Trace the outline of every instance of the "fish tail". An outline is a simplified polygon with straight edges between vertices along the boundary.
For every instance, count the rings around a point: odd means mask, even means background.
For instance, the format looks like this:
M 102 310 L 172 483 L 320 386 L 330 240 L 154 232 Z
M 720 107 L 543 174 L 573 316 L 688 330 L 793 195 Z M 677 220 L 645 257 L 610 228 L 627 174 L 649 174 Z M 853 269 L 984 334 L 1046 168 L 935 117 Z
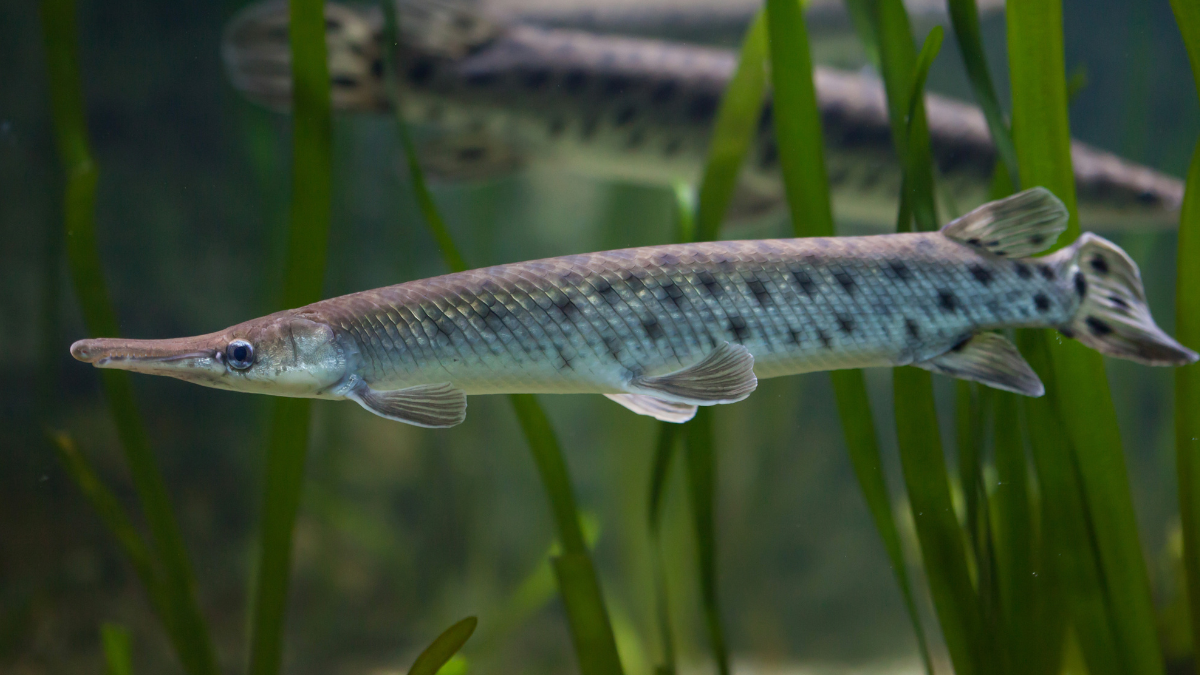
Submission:
M 222 55 L 230 81 L 237 90 L 256 103 L 276 110 L 285 111 L 291 108 L 292 86 L 288 4 L 277 0 L 251 4 L 235 16 L 225 30 L 222 42 Z M 383 83 L 384 70 L 382 36 L 382 15 L 377 8 L 352 8 L 336 3 L 325 3 L 324 8 L 327 51 L 333 108 L 341 111 L 362 112 L 386 110 L 390 105 Z
M 1050 260 L 1064 265 L 1080 299 L 1080 306 L 1069 324 L 1059 328 L 1063 333 L 1106 355 L 1127 359 L 1148 365 L 1184 365 L 1197 361 L 1198 355 L 1163 332 L 1152 318 L 1137 265 L 1122 249 L 1106 239 L 1091 233 L 1085 233 L 1072 245 L 1049 256 Z

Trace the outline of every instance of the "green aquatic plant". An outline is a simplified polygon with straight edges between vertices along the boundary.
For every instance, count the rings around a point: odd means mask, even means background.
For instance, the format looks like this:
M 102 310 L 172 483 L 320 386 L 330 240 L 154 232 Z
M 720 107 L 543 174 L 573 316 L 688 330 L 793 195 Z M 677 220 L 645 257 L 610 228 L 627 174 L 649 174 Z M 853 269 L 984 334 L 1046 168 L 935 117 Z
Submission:
M 151 536 L 149 545 L 129 524 L 131 520 L 78 451 L 72 454 L 68 467 L 73 477 L 90 481 L 79 483 L 109 526 L 113 525 L 124 553 L 134 564 L 159 617 L 184 668 L 193 675 L 214 675 L 217 669 L 215 653 L 196 596 L 196 585 L 187 553 L 175 519 L 174 512 L 126 373 L 106 372 L 100 376 L 128 467 Z M 75 293 L 90 335 L 119 335 L 117 318 L 110 302 L 97 243 L 95 224 L 95 196 L 100 173 L 91 153 L 78 52 L 75 0 L 42 0 L 40 7 L 55 139 L 66 180 L 63 203 L 67 260 Z M 64 437 L 57 437 L 56 447 L 63 448 Z

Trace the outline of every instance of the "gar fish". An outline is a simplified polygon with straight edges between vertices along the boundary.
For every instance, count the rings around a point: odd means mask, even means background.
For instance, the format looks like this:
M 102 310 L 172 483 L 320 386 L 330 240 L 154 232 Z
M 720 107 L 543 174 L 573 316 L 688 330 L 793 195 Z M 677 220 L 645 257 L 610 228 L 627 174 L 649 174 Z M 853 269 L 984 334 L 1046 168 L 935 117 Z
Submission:
M 361 292 L 270 315 L 199 337 L 162 340 L 87 339 L 71 346 L 74 357 L 101 367 L 170 376 L 210 387 L 283 396 L 353 400 L 377 415 L 423 427 L 448 427 L 464 420 L 468 394 L 519 393 L 600 393 L 638 413 L 673 422 L 690 420 L 699 405 L 733 403 L 751 395 L 759 379 L 822 370 L 907 364 L 1035 397 L 1044 392 L 1038 377 L 1006 338 L 990 330 L 1014 327 L 1052 327 L 1103 353 L 1155 366 L 1193 363 L 1198 355 L 1160 331 L 1150 315 L 1136 264 L 1117 246 L 1090 232 L 1056 253 L 1033 260 L 1027 257 L 1050 246 L 1065 228 L 1067 213 L 1061 202 L 1042 187 L 982 206 L 935 232 L 847 237 L 717 242 L 646 247 L 544 259 L 468 271 Z
M 399 0 L 401 35 L 395 71 L 400 75 L 404 118 L 436 130 L 437 136 L 419 152 L 428 173 L 444 179 L 481 179 L 535 163 L 601 179 L 658 185 L 700 178 L 720 97 L 737 64 L 734 51 L 502 23 L 451 1 Z M 819 66 L 814 75 L 826 141 L 826 158 L 835 214 L 840 221 L 893 228 L 902 173 L 893 151 L 884 90 L 878 78 Z M 1171 227 L 1176 219 L 1184 188 L 1178 180 L 1077 141 L 1071 145 L 1082 219 L 1093 227 Z M 930 93 L 925 100 L 940 193 L 964 209 L 985 202 L 997 156 L 981 111 L 972 106 Z M 290 106 L 291 84 L 286 5 L 270 3 L 250 7 L 230 22 L 222 49 L 232 83 L 253 100 L 280 110 Z M 325 6 L 333 104 L 342 111 L 374 112 L 388 110 L 379 12 L 330 3 Z M 784 202 L 770 103 L 768 98 L 729 216 L 743 221 L 779 211 Z

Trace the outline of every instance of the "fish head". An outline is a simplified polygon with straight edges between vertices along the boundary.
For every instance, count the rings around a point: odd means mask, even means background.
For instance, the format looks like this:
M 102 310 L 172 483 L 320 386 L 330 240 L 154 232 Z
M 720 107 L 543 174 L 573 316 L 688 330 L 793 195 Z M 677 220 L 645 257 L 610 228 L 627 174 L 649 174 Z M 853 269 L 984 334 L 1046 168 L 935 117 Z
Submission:
M 350 357 L 334 330 L 325 323 L 291 312 L 282 312 L 231 327 L 223 331 L 192 337 L 156 340 L 136 340 L 105 338 L 80 340 L 71 346 L 74 358 L 100 367 L 171 377 L 205 386 L 242 392 L 294 397 L 331 397 L 334 389 L 346 379 Z

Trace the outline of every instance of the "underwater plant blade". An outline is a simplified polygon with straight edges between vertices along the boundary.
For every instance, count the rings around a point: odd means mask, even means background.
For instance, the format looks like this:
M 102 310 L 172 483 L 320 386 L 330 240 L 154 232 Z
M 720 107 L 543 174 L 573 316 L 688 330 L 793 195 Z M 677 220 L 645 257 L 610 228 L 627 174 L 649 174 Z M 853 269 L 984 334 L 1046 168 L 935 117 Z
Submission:
M 910 207 L 918 230 L 930 232 L 938 229 L 936 203 L 932 170 L 932 152 L 925 114 L 924 101 L 924 88 L 929 69 L 940 50 L 943 39 L 944 31 L 941 26 L 935 26 L 926 37 L 917 59 L 908 97 L 905 131 L 906 136 L 904 162 L 903 199 Z
M 900 537 L 891 505 L 891 498 L 883 468 L 873 416 L 862 370 L 836 370 L 830 373 L 839 415 L 848 452 L 855 474 L 876 528 L 882 540 L 912 625 L 926 673 L 932 675 L 933 669 L 927 639 L 914 596 Z
M 1018 167 L 1016 151 L 1012 136 L 1000 105 L 990 73 L 982 41 L 977 5 L 975 0 L 948 0 L 949 13 L 961 56 L 977 103 L 983 114 L 998 154 L 1001 170 L 1006 173 L 1013 184 L 1018 184 Z
M 767 37 L 764 13 L 760 10 L 756 15 L 743 40 L 737 67 L 723 94 L 711 136 L 698 198 L 695 233 L 695 241 L 709 241 L 717 238 L 727 208 L 734 194 L 744 159 L 754 138 L 754 133 L 763 108 L 766 80 Z
M 992 672 L 996 666 L 968 569 L 966 545 L 952 504 L 949 477 L 945 462 L 934 404 L 931 374 L 910 366 L 893 369 L 897 437 L 903 473 L 930 591 L 945 641 L 956 673 L 963 675 Z
M 284 308 L 299 307 L 320 300 L 325 275 L 332 202 L 332 120 L 323 5 L 319 0 L 289 0 L 289 34 L 292 59 L 293 119 L 292 181 L 288 239 L 281 304 Z M 292 539 L 303 488 L 309 433 L 310 402 L 306 399 L 276 398 L 273 405 L 267 445 L 257 567 L 251 604 L 249 670 L 252 675 L 276 675 L 281 670 L 284 628 L 291 569 Z
M 716 462 L 713 435 L 713 412 L 711 407 L 699 407 L 695 417 L 686 426 L 684 441 L 689 502 L 696 540 L 701 599 L 711 651 L 719 673 L 725 675 L 731 671 L 721 618 L 716 576 L 715 488 L 716 476 Z
M 442 633 L 419 655 L 408 671 L 408 675 L 437 675 L 438 671 L 459 652 L 474 632 L 478 624 L 477 617 L 471 616 L 456 623 Z
M 1140 544 L 1117 422 L 1101 355 L 1073 341 L 1061 344 L 1049 342 L 1058 388 L 1058 407 L 1074 453 L 1091 522 L 1121 662 L 1129 672 L 1161 673 L 1164 667 L 1157 637 L 1147 569 Z M 1006 6 L 1013 103 L 1013 129 L 1023 187 L 1045 186 L 1061 198 L 1071 214 L 1066 235 L 1058 240 L 1065 245 L 1080 234 L 1071 159 L 1063 39 L 1062 6 L 1060 0 L 1015 0 Z
M 111 623 L 104 623 L 101 628 L 101 639 L 106 665 L 106 675 L 132 675 L 132 642 L 129 630 L 122 625 Z
M 1200 440 L 1200 369 L 1200 365 L 1192 364 L 1175 369 L 1175 410 L 1176 462 L 1183 543 L 1183 560 L 1187 583 L 1193 645 L 1200 642 L 1200 601 Z M 1200 144 L 1198 142 L 1191 161 L 1181 213 L 1178 239 L 1176 295 L 1176 339 L 1186 346 L 1194 348 L 1200 344 L 1200 232 Z M 1199 45 L 1191 51 L 1200 52 Z M 1194 28 L 1200 32 L 1200 24 Z
M 611 675 L 623 672 L 616 645 L 613 631 L 595 569 L 589 556 L 585 553 L 565 553 L 552 560 L 553 565 L 568 617 L 572 638 L 582 675 Z
M 78 54 L 76 10 L 74 0 L 42 0 L 40 6 L 55 140 L 67 182 L 64 198 L 64 218 L 67 259 L 73 287 L 90 336 L 119 336 L 118 320 L 109 300 L 95 231 L 95 197 L 99 171 L 91 156 Z M 100 375 L 127 464 L 150 532 L 155 556 L 162 572 L 161 588 L 174 621 L 163 620 L 185 670 L 194 675 L 216 674 L 216 656 L 196 598 L 196 586 L 185 546 L 177 526 L 170 500 L 136 403 L 128 373 L 107 369 Z
M 773 99 L 773 119 L 781 171 L 794 230 L 798 236 L 834 236 L 834 224 L 829 194 L 829 183 L 824 157 L 823 133 L 816 97 L 809 42 L 801 5 L 795 0 L 768 0 L 767 4 Z
M 813 71 L 806 27 L 798 2 L 772 0 L 767 4 L 775 130 L 794 236 L 831 236 L 835 234 L 822 141 L 823 133 L 813 80 Z M 863 494 L 883 542 L 903 597 L 926 670 L 931 674 L 932 666 L 925 634 L 911 587 L 880 456 L 876 431 L 862 370 L 841 370 L 830 373 L 848 452 Z
M 614 634 L 597 575 L 590 559 L 566 465 L 556 437 L 544 411 L 532 394 L 513 394 L 509 397 L 531 450 L 550 503 L 563 553 L 554 564 L 581 670 L 586 675 L 622 673 Z

